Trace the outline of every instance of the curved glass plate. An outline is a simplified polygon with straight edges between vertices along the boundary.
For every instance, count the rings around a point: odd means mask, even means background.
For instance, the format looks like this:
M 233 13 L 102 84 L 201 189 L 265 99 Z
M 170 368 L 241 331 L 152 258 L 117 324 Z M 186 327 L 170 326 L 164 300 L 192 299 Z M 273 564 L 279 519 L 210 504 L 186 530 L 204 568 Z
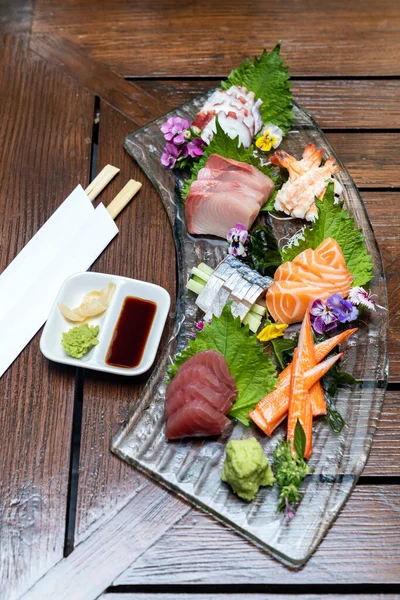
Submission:
M 157 366 L 154 370 L 129 421 L 113 439 L 112 450 L 128 462 L 156 478 L 160 482 L 235 529 L 282 561 L 295 566 L 303 564 L 320 542 L 348 497 L 365 465 L 379 417 L 387 379 L 387 311 L 381 311 L 362 317 L 357 334 L 347 341 L 343 369 L 362 381 L 361 387 L 343 388 L 338 392 L 337 405 L 347 424 L 339 435 L 332 434 L 328 426 L 320 420 L 314 423 L 314 451 L 310 464 L 314 471 L 302 485 L 303 495 L 293 519 L 277 513 L 277 490 L 262 487 L 253 502 L 247 503 L 236 497 L 220 479 L 226 444 L 229 440 L 256 435 L 267 456 L 271 456 L 277 441 L 284 434 L 284 424 L 270 440 L 255 427 L 247 428 L 237 423 L 217 439 L 188 439 L 168 443 L 164 433 L 165 373 L 173 355 L 185 347 L 194 330 L 194 323 L 203 316 L 194 303 L 195 296 L 184 288 L 192 267 L 203 261 L 214 268 L 226 253 L 226 243 L 222 240 L 191 236 L 187 230 L 179 197 L 180 178 L 161 166 L 160 157 L 164 142 L 160 126 L 172 113 L 153 122 L 126 138 L 125 147 L 142 168 L 158 190 L 171 221 L 176 245 L 178 278 L 178 294 L 174 331 Z M 372 291 L 383 305 L 387 306 L 386 286 L 380 253 L 362 200 L 347 170 L 342 166 L 338 178 L 344 188 L 343 199 L 365 236 L 375 267 Z M 330 155 L 336 156 L 321 131 L 305 111 L 295 105 L 295 123 L 281 147 L 298 157 L 308 143 L 313 142 Z M 192 120 L 207 97 L 203 95 L 173 112 Z M 271 224 L 278 239 L 292 233 L 299 226 L 292 222 L 272 220 Z M 261 220 L 271 217 L 262 215 Z

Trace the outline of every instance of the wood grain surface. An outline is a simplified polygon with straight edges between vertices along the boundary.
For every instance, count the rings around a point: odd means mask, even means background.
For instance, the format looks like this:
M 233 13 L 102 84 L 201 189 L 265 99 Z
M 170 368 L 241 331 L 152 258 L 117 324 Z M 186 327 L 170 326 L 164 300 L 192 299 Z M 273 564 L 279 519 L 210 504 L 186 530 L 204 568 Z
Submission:
M 400 421 L 400 276 L 400 177 L 397 165 L 400 146 L 400 85 L 398 69 L 400 50 L 400 4 L 392 0 L 325 3 L 235 0 L 227 5 L 148 0 L 105 0 L 99 3 L 71 0 L 0 0 L 0 208 L 0 271 L 12 259 L 78 182 L 87 185 L 91 158 L 94 96 L 101 98 L 97 170 L 110 161 L 122 170 L 100 199 L 107 204 L 131 176 L 143 182 L 141 193 L 117 220 L 120 232 L 93 269 L 145 279 L 175 292 L 175 266 L 169 222 L 156 192 L 121 147 L 126 134 L 218 83 L 239 62 L 282 38 L 282 53 L 292 68 L 294 97 L 315 117 L 362 191 L 383 256 L 390 300 L 390 378 L 393 390 L 386 394 L 380 421 L 362 480 L 317 552 L 301 571 L 288 570 L 226 527 L 174 497 L 109 452 L 110 438 L 129 415 L 147 378 L 129 379 L 85 372 L 74 552 L 63 560 L 75 378 L 75 371 L 48 363 L 39 356 L 38 335 L 1 380 L 0 443 L 0 598 L 14 600 L 34 584 L 26 599 L 90 600 L 114 585 L 102 599 L 170 600 L 178 595 L 167 586 L 175 585 L 181 599 L 195 596 L 201 599 L 243 598 L 257 600 L 264 595 L 247 593 L 257 585 L 301 585 L 301 600 L 325 598 L 315 591 L 327 583 L 332 593 L 351 589 L 353 598 L 400 599 L 400 503 Z
M 195 593 L 196 600 L 392 600 L 399 600 L 400 596 L 397 594 L 388 594 L 372 593 L 367 595 L 363 594 L 308 594 L 297 593 L 291 594 L 266 594 L 240 592 L 234 593 Z M 124 592 L 123 598 L 120 593 L 108 593 L 101 596 L 99 600 L 129 600 L 177 600 L 177 593 L 167 593 L 147 592 L 128 593 Z M 193 600 L 194 595 L 190 593 L 179 593 L 179 600 Z
M 314 117 L 320 127 L 324 129 L 346 128 L 353 129 L 391 129 L 400 127 L 400 80 L 342 80 L 338 79 L 325 81 L 317 80 L 295 80 L 292 84 L 292 90 L 295 100 Z M 153 96 L 161 98 L 165 108 L 164 112 L 170 111 L 200 94 L 219 85 L 219 79 L 209 80 L 162 79 L 154 80 L 147 80 L 135 79 L 134 83 Z
M 79 43 L 95 58 L 115 69 L 120 75 L 140 77 L 187 76 L 200 77 L 223 76 L 246 57 L 261 53 L 264 46 L 271 46 L 275 40 L 282 40 L 282 50 L 294 75 L 335 76 L 398 75 L 398 57 L 400 53 L 400 5 L 392 0 L 352 0 L 338 0 L 333 4 L 309 0 L 293 3 L 276 0 L 233 0 L 228 4 L 217 3 L 212 0 L 185 3 L 175 0 L 160 3 L 156 0 L 140 0 L 133 3 L 126 0 L 107 0 L 101 3 L 101 10 L 94 10 L 91 0 L 65 0 L 54 10 L 53 0 L 37 0 L 35 4 L 35 17 L 32 30 L 34 34 L 52 34 Z
M 60 367 L 45 360 L 39 351 L 39 333 L 0 380 L 0 531 L 0 596 L 6 600 L 16 598 L 63 555 L 68 482 L 70 443 L 75 379 L 75 370 Z M 4 269 L 78 183 L 86 185 L 88 178 L 93 112 L 93 97 L 35 55 L 25 54 L 23 40 L 9 36 L 0 40 L 0 93 L 2 117 L 0 121 L 0 162 L 1 168 L 0 203 L 0 272 Z
M 324 584 L 400 584 L 400 572 L 398 568 L 400 558 L 400 486 L 375 486 L 363 485 L 356 488 L 333 526 L 315 553 L 301 570 L 297 571 L 287 568 L 225 526 L 219 524 L 213 519 L 194 509 L 172 528 L 115 581 L 113 585 L 182 585 L 186 584 L 231 585 L 251 585 L 276 583 L 301 585 Z
M 143 182 L 143 187 L 132 203 L 117 220 L 120 231 L 117 237 L 94 265 L 94 270 L 146 280 L 161 286 L 168 290 L 174 303 L 175 295 L 175 253 L 171 227 L 160 198 L 142 171 L 132 160 L 123 147 L 123 139 L 135 126 L 106 104 L 100 104 L 98 171 L 109 162 L 121 168 L 121 175 L 111 183 L 102 199 L 106 204 L 130 177 Z M 126 498 L 137 487 L 139 478 L 131 467 L 111 454 L 109 449 L 112 436 L 134 408 L 135 402 L 149 374 L 134 378 L 118 376 L 111 378 L 95 374 L 85 374 L 80 470 L 77 510 L 77 540 L 81 539 L 93 523 L 126 502 Z M 169 332 L 169 325 L 162 336 L 161 347 L 166 342 Z

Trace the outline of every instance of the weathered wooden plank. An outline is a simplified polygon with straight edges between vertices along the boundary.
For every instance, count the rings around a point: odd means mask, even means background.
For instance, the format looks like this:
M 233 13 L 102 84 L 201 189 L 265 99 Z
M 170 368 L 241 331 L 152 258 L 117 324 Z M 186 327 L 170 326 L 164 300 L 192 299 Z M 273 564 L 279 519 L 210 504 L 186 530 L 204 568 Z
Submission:
M 150 546 L 158 540 L 167 530 L 191 509 L 181 500 L 143 478 L 143 482 L 131 499 L 118 513 L 84 541 L 76 547 L 71 554 L 56 565 L 23 596 L 24 600 L 95 600 L 111 585 L 112 581 Z
M 102 4 L 102 10 L 94 11 L 90 0 L 80 1 L 66 0 L 54 10 L 52 0 L 38 0 L 35 4 L 33 33 L 60 35 L 85 47 L 93 57 L 105 63 L 125 76 L 193 76 L 197 77 L 224 76 L 245 58 L 261 52 L 265 45 L 269 47 L 277 40 L 282 40 L 282 50 L 294 75 L 398 75 L 398 57 L 400 50 L 400 6 L 392 0 L 337 1 L 334 5 L 303 0 L 294 5 L 273 0 L 266 2 L 259 0 L 234 0 L 227 5 L 209 1 L 200 3 L 182 3 L 176 0 L 161 4 L 155 0 L 139 0 L 135 5 L 119 0 Z
M 301 570 L 295 571 L 280 564 L 262 551 L 210 517 L 195 510 L 191 511 L 115 581 L 114 585 L 206 584 L 210 585 L 259 584 L 283 583 L 288 584 L 398 584 L 400 580 L 398 565 L 400 560 L 400 486 L 359 486 L 355 490 L 336 521 L 316 552 Z
M 155 115 L 159 116 L 165 112 L 164 106 L 156 97 L 149 94 L 113 71 L 109 67 L 94 59 L 83 49 L 76 44 L 58 37 L 40 36 L 30 36 L 30 48 L 46 60 L 55 63 L 58 68 L 77 80 L 80 85 L 87 88 L 93 93 L 99 96 L 133 121 L 136 125 L 146 125 Z
M 295 80 L 292 86 L 292 91 L 297 102 L 311 114 L 322 128 L 330 128 L 391 129 L 400 127 L 400 80 L 347 80 L 319 81 Z M 165 112 L 172 110 L 177 106 L 218 85 L 218 80 L 144 80 L 136 79 L 135 84 L 164 103 Z
M 132 130 L 133 124 L 108 106 L 101 103 L 100 112 L 98 170 L 108 162 L 121 167 L 121 175 L 112 182 L 104 194 L 106 204 L 130 177 L 142 182 L 143 186 L 136 198 L 118 219 L 120 233 L 96 263 L 94 269 L 149 281 L 162 286 L 168 290 L 173 300 L 175 295 L 175 254 L 171 228 L 160 198 L 144 174 L 123 149 L 123 141 L 126 134 Z M 125 502 L 127 495 L 132 492 L 141 480 L 133 469 L 109 452 L 111 438 L 134 407 L 135 402 L 147 378 L 146 374 L 137 378 L 115 377 L 102 377 L 88 373 L 85 378 L 79 486 L 77 506 L 77 539 L 79 540 L 96 520 Z M 169 331 L 167 327 L 160 345 L 165 344 Z
M 389 306 L 389 335 L 388 339 L 389 351 L 389 382 L 400 382 L 400 282 L 399 278 L 400 262 L 400 193 L 364 192 L 362 195 L 366 203 L 368 212 L 381 250 L 387 283 Z
M 0 0 L 0 35 L 16 33 L 15 34 L 29 33 L 31 25 L 32 9 L 32 0 Z
M 323 594 L 274 594 L 268 593 L 268 597 L 264 594 L 247 592 L 231 593 L 218 593 L 218 587 L 216 591 L 210 594 L 196 593 L 195 596 L 190 593 L 179 593 L 179 600 L 209 600 L 268 600 L 304 600 L 399 600 L 399 594 L 379 594 L 374 593 L 362 594 L 331 594 L 327 595 Z M 100 597 L 99 600 L 177 600 L 177 595 L 170 593 L 143 593 L 139 592 L 129 593 L 124 592 L 123 599 L 119 593 L 108 593 Z
M 0 595 L 8 600 L 18 597 L 63 556 L 75 371 L 52 364 L 40 355 L 38 334 L 0 380 L 0 396 L 2 400 L 0 410 Z M 19 39 L 9 37 L 1 42 L 0 87 L 2 117 L 0 121 L 0 160 L 2 180 L 0 190 L 0 271 L 4 269 L 76 185 L 79 181 L 84 185 L 88 183 L 93 113 L 93 96 L 78 87 L 75 82 L 31 54 L 23 55 Z

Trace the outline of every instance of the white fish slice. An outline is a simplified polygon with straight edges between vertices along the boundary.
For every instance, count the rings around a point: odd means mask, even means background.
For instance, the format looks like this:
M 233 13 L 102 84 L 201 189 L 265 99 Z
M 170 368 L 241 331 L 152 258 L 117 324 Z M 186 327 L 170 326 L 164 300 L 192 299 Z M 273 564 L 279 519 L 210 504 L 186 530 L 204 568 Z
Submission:
M 67 198 L 0 276 L 0 338 L 2 342 L 0 349 L 0 377 L 4 373 L 46 320 L 58 291 L 65 279 L 76 272 L 87 270 L 119 231 L 113 220 L 140 189 L 141 183 L 131 180 L 106 209 L 102 203 L 94 208 L 88 196 L 80 185 Z M 109 182 L 106 177 L 95 195 Z

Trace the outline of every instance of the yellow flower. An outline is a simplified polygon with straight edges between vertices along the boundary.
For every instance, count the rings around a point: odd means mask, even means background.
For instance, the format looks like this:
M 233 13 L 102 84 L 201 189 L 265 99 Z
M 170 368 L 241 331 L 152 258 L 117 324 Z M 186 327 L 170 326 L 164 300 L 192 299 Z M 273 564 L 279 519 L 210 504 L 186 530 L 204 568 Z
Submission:
M 269 324 L 257 335 L 257 339 L 263 342 L 267 342 L 278 337 L 283 336 L 284 332 L 288 326 L 287 324 Z
M 262 150 L 267 152 L 271 149 L 273 144 L 273 140 L 266 135 L 263 135 L 256 140 L 256 146 Z
M 260 137 L 256 141 L 256 146 L 263 151 L 268 152 L 272 148 L 276 149 L 280 145 L 283 136 L 282 131 L 278 126 L 272 124 L 268 124 L 264 129 Z

